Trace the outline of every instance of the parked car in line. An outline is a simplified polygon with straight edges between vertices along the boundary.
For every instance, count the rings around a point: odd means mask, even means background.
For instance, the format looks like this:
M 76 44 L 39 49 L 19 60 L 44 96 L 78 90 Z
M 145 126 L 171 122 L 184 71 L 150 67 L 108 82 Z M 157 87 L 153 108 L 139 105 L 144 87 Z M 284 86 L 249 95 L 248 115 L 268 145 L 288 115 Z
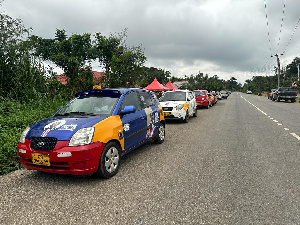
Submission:
M 280 87 L 274 91 L 273 97 L 273 101 L 277 100 L 275 101 L 279 102 L 280 100 L 284 100 L 286 101 L 290 100 L 292 103 L 296 101 L 297 95 L 297 93 L 293 87 Z
M 247 94 L 252 94 L 252 91 L 251 90 L 247 90 L 246 93 Z
M 212 105 L 210 96 L 209 95 L 207 90 L 193 90 L 194 96 L 195 94 L 196 102 L 197 107 L 204 107 L 208 109 Z
M 216 99 L 212 92 L 209 92 L 208 94 L 211 100 L 211 106 L 215 105 L 216 103 Z
M 275 89 L 271 89 L 269 93 L 268 94 L 268 99 L 273 100 L 274 92 L 277 90 Z
M 216 104 L 218 101 L 218 97 L 216 91 L 212 91 L 212 95 L 214 96 L 214 102 L 215 100 L 214 104 Z
M 220 99 L 221 101 L 222 97 L 219 91 L 216 91 L 216 96 L 219 101 Z
M 187 90 L 176 90 L 172 91 L 166 91 L 159 100 L 163 110 L 165 119 L 178 119 L 188 124 L 190 116 L 197 117 L 197 109 L 195 97 L 193 93 L 191 91 Z
M 220 93 L 222 97 L 222 98 L 227 99 L 229 95 L 227 91 L 223 90 L 220 92 Z
M 118 172 L 121 156 L 131 151 L 149 140 L 153 140 L 157 143 L 163 143 L 165 138 L 165 125 L 164 116 L 161 105 L 152 92 L 142 89 L 132 88 L 130 89 L 108 89 L 84 91 L 76 94 L 74 98 L 63 106 L 51 117 L 35 123 L 26 128 L 21 135 L 17 149 L 21 163 L 25 168 L 47 172 L 65 174 L 82 175 L 95 173 L 105 178 L 109 178 L 113 176 Z

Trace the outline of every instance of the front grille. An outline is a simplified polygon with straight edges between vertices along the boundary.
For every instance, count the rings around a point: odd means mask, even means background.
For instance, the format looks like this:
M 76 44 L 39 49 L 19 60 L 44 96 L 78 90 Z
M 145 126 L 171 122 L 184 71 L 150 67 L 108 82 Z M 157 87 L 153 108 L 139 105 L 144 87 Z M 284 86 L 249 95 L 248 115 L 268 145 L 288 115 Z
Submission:
M 52 151 L 54 148 L 57 142 L 57 138 L 47 137 L 32 137 L 30 143 L 31 149 L 41 151 Z
M 173 107 L 163 107 L 163 109 L 162 107 L 163 111 L 172 111 L 173 109 Z

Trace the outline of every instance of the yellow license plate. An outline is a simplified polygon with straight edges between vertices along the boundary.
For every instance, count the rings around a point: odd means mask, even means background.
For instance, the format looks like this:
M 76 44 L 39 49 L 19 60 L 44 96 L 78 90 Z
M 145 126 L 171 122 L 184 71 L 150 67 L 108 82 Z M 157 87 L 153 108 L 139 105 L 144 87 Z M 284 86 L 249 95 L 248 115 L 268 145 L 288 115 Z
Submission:
M 170 113 L 168 112 L 164 112 L 164 116 L 170 116 Z
M 32 156 L 32 160 L 33 164 L 41 165 L 50 166 L 50 156 L 46 154 L 41 154 L 33 153 Z

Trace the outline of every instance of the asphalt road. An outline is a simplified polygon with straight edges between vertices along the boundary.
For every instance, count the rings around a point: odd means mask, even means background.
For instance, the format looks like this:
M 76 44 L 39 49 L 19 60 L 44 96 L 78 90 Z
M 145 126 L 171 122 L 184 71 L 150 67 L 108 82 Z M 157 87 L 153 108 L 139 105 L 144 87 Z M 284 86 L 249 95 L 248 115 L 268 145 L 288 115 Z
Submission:
M 300 103 L 273 102 L 264 97 L 233 92 L 228 99 L 221 100 L 212 108 L 199 110 L 197 118 L 191 118 L 188 124 L 172 121 L 166 124 L 166 141 L 160 145 L 149 143 L 123 157 L 118 175 L 108 180 L 100 179 L 96 177 L 77 177 L 36 172 L 23 169 L 0 177 L 0 224 L 196 224 L 300 224 L 300 119 Z

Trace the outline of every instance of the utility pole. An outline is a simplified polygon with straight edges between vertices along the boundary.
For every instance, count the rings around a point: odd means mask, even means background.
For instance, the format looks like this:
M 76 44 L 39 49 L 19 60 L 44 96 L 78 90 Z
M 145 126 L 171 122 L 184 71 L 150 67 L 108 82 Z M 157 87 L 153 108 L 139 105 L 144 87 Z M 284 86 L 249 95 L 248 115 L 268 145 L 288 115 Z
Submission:
M 298 83 L 299 81 L 299 69 L 300 71 L 299 67 L 300 63 L 298 63 Z
M 277 59 L 277 66 L 278 64 L 277 68 L 278 80 L 278 89 L 280 86 L 280 62 L 278 54 L 275 54 L 275 55 Z

